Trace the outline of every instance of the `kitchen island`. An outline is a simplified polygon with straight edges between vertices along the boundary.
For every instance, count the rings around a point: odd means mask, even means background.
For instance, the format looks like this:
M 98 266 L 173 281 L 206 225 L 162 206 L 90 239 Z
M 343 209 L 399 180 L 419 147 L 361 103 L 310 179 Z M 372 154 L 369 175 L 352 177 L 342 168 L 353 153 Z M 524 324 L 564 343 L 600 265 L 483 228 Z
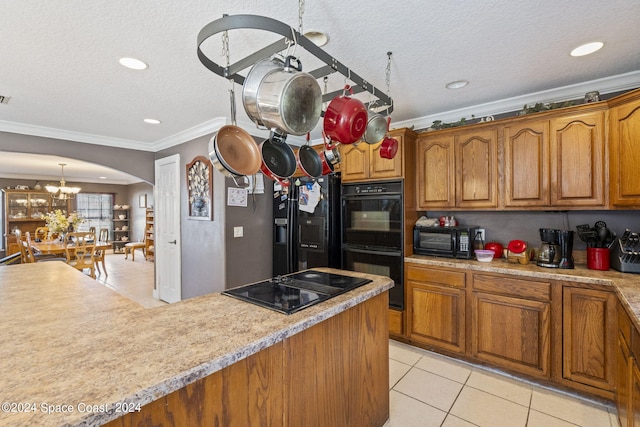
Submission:
M 389 278 L 330 269 L 321 270 L 371 279 L 371 283 L 288 316 L 216 293 L 153 309 L 144 308 L 61 262 L 52 262 L 0 267 L 1 366 L 0 391 L 4 405 L 0 417 L 0 426 L 76 426 L 153 424 L 158 425 L 383 425 L 389 417 L 388 372 L 388 291 L 394 284 Z

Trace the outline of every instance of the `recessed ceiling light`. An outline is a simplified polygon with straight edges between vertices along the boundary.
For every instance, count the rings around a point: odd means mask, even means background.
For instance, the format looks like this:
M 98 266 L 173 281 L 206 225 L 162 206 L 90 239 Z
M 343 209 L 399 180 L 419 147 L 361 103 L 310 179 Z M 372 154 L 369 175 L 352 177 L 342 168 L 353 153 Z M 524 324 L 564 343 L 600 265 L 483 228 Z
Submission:
M 584 56 L 595 52 L 601 49 L 605 45 L 601 42 L 591 42 L 577 47 L 571 51 L 570 55 L 575 57 Z
M 134 58 L 127 57 L 123 57 L 119 59 L 119 63 L 124 67 L 136 70 L 143 70 L 149 67 L 148 66 L 145 62 L 144 62 L 138 59 Z
M 150 124 L 159 124 L 162 122 L 159 120 L 150 118 L 146 118 L 145 120 L 144 118 L 144 122 Z
M 100 176 L 99 179 L 105 180 L 108 178 L 105 176 Z
M 320 47 L 323 46 L 327 44 L 329 40 L 329 36 L 325 33 L 320 31 L 311 30 L 304 33 L 303 35 L 311 41 L 316 45 Z
M 446 88 L 449 89 L 458 89 L 467 86 L 469 83 L 469 81 L 463 80 L 457 80 L 459 81 L 454 81 L 447 84 L 446 83 Z

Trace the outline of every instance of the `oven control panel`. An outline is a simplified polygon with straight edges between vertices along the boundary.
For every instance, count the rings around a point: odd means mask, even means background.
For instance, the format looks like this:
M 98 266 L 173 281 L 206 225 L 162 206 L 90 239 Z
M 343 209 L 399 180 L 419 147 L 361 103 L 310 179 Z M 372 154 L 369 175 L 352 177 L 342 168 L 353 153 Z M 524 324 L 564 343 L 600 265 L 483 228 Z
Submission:
M 402 193 L 402 182 L 387 182 L 385 183 L 357 184 L 343 185 L 343 195 L 347 196 L 362 195 L 377 194 L 386 193 L 384 194 Z

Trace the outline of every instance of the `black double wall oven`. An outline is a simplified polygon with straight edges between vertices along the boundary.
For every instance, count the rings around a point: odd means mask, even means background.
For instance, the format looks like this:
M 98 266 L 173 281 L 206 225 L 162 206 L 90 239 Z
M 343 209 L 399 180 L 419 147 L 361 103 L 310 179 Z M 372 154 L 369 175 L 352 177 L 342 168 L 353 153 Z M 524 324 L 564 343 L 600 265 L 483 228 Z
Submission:
M 402 310 L 404 306 L 403 263 L 403 243 L 404 239 L 403 214 L 403 184 L 399 181 L 352 184 L 342 184 L 342 241 L 343 269 L 387 276 L 395 282 L 395 286 L 390 290 L 389 297 L 390 308 Z

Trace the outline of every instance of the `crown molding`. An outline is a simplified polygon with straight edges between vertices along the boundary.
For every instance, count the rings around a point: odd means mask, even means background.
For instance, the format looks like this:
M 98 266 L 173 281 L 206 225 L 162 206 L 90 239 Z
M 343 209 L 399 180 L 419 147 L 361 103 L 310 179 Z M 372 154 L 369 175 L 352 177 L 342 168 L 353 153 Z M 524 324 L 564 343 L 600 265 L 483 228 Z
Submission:
M 640 71 L 626 73 L 566 86 L 532 93 L 519 96 L 463 108 L 439 113 L 394 123 L 394 128 L 412 127 L 416 129 L 428 129 L 437 119 L 446 122 L 458 121 L 463 117 L 469 119 L 473 114 L 477 119 L 490 115 L 497 115 L 521 110 L 524 105 L 539 103 L 549 103 L 582 98 L 586 92 L 597 90 L 602 94 L 612 93 L 626 90 L 630 90 L 640 87 Z
M 0 120 L 0 131 L 49 138 L 65 140 L 85 143 L 146 151 L 153 151 L 149 143 L 140 141 L 122 139 L 78 132 L 34 125 L 5 121 Z

